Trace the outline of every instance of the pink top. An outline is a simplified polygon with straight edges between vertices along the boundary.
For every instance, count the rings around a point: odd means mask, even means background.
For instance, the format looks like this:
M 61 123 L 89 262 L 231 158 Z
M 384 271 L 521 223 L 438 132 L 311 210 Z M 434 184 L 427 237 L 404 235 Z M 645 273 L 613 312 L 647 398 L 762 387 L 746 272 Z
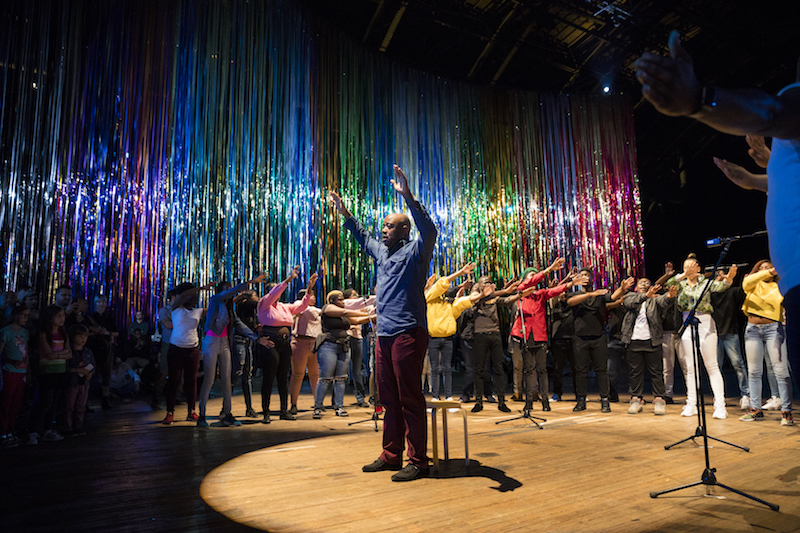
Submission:
M 209 336 L 221 338 L 224 338 L 228 336 L 227 327 L 221 331 L 223 332 L 219 335 L 216 334 L 211 330 L 210 329 L 206 331 L 206 335 Z
M 278 301 L 289 284 L 283 282 L 274 287 L 269 293 L 260 299 L 257 308 L 257 315 L 261 326 L 272 327 L 292 327 L 294 315 L 302 314 L 308 306 L 311 296 L 308 292 L 303 299 L 291 304 L 283 303 Z
M 370 296 L 361 296 L 357 298 L 344 299 L 344 308 L 351 310 L 358 310 L 371 311 L 375 304 L 376 299 L 374 295 Z M 362 339 L 362 332 L 361 334 L 362 324 L 352 325 L 348 332 L 351 337 L 358 339 Z

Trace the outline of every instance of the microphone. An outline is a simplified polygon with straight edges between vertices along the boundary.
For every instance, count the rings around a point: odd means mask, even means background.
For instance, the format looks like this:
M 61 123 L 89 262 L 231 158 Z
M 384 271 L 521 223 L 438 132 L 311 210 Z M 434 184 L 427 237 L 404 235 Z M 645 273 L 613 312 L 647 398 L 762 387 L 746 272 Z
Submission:
M 748 235 L 727 237 L 720 237 L 708 239 L 706 242 L 707 248 L 713 248 L 726 245 L 738 241 L 742 239 L 760 236 L 767 235 L 767 230 L 760 230 Z

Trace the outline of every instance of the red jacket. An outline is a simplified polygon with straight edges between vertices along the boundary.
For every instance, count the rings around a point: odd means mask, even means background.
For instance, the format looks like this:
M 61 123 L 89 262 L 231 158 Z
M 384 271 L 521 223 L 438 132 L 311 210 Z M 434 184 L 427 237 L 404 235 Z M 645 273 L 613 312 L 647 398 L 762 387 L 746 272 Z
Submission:
M 525 338 L 522 331 L 522 321 L 519 315 L 514 319 L 511 335 L 521 339 L 526 338 L 538 342 L 544 342 L 548 340 L 546 319 L 545 302 L 565 292 L 569 288 L 566 283 L 553 288 L 537 290 L 528 296 L 517 300 L 518 313 L 524 314 L 525 324 Z M 520 284 L 517 289 L 520 292 L 537 284 L 545 278 L 545 274 L 537 273 L 531 279 Z

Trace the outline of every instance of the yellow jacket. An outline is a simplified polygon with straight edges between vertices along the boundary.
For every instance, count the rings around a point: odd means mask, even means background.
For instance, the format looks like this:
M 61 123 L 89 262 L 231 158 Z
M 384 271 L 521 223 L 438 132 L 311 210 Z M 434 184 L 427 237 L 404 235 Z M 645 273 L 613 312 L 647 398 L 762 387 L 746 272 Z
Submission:
M 782 305 L 783 297 L 780 292 L 777 282 L 766 280 L 772 276 L 768 270 L 763 270 L 745 277 L 743 281 L 742 286 L 746 296 L 742 309 L 746 316 L 755 315 L 765 318 L 777 321 L 782 321 Z
M 456 319 L 467 309 L 472 306 L 472 302 L 469 297 L 458 298 L 453 302 L 446 302 L 442 297 L 450 287 L 450 284 L 445 277 L 441 277 L 436 282 L 425 294 L 427 305 L 427 318 L 429 335 L 435 338 L 448 337 L 454 335 L 457 330 L 457 324 Z

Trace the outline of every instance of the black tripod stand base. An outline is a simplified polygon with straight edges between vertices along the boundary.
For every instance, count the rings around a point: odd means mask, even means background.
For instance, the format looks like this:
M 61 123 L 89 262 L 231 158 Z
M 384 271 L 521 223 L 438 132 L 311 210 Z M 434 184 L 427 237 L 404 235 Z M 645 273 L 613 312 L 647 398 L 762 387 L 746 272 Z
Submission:
M 537 421 L 547 422 L 544 418 L 532 416 L 528 410 L 522 412 L 521 416 L 514 417 L 496 422 L 496 425 L 516 420 L 525 419 L 529 420 L 540 429 L 544 429 Z
M 779 505 L 770 503 L 738 490 L 720 483 L 716 479 L 715 473 L 716 469 L 712 469 L 706 468 L 703 473 L 700 481 L 695 482 L 676 487 L 661 491 L 654 492 L 650 492 L 650 498 L 656 498 L 661 495 L 700 485 L 713 486 L 717 486 L 725 489 L 729 491 L 750 499 L 766 506 L 775 511 L 779 511 Z
M 709 439 L 734 447 L 738 448 L 747 452 L 750 451 L 749 447 L 742 446 L 732 443 L 725 441 L 721 439 L 710 436 L 706 434 L 702 426 L 697 426 L 694 434 L 686 438 L 671 444 L 665 446 L 664 449 L 667 450 L 675 446 L 683 443 L 689 440 L 694 441 L 695 438 L 703 438 L 704 436 Z
M 377 432 L 379 431 L 378 426 L 378 421 L 382 420 L 380 416 L 375 409 L 371 418 L 369 419 L 361 420 L 349 423 L 346 425 L 350 426 L 367 422 L 374 422 L 374 431 Z

